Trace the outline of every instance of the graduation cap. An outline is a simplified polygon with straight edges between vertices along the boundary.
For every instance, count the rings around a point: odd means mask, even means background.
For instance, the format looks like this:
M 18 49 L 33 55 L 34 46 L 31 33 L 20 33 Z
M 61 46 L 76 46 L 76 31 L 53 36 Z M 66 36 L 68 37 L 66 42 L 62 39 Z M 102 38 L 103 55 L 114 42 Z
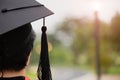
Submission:
M 41 41 L 41 50 L 40 61 L 39 63 L 37 73 L 38 71 L 38 76 L 39 80 L 52 80 L 51 75 L 49 60 L 48 53 L 48 47 L 47 43 L 46 30 L 47 28 L 45 26 L 45 17 L 46 17 L 53 14 L 53 12 L 48 9 L 42 4 L 41 4 L 34 0 L 0 0 L 0 35 L 2 35 L 8 32 L 28 23 L 30 23 L 36 20 L 43 18 L 42 34 Z

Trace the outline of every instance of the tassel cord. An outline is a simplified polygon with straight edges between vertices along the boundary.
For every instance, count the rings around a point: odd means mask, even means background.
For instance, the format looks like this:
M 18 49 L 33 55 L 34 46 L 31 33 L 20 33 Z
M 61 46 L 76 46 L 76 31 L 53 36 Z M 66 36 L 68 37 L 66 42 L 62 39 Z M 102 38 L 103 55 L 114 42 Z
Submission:
M 37 73 L 38 71 L 38 79 L 41 80 L 52 80 L 50 66 L 49 57 L 48 53 L 48 49 L 47 38 L 46 31 L 47 29 L 45 25 L 45 20 L 43 17 L 43 25 L 42 30 L 41 43 L 41 52 L 39 65 L 38 69 Z

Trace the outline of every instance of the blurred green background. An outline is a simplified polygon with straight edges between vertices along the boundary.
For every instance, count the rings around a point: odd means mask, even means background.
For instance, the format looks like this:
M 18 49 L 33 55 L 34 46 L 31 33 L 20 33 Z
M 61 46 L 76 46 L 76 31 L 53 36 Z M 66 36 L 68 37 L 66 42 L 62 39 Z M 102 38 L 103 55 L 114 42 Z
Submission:
M 74 17 L 67 17 L 60 22 L 56 24 L 56 28 L 54 33 L 50 34 L 48 34 L 48 40 L 49 50 L 50 62 L 52 67 L 69 67 L 73 68 L 76 67 L 84 70 L 89 70 L 95 72 L 96 68 L 95 67 L 96 62 L 95 57 L 96 52 L 95 51 L 94 29 L 95 28 L 94 24 L 94 20 L 90 19 L 87 17 L 80 17 L 82 18 Z M 116 75 L 120 75 L 120 13 L 116 12 L 112 19 L 109 23 L 107 23 L 101 20 L 99 20 L 100 26 L 100 56 L 101 68 L 102 74 L 109 74 Z M 40 44 L 40 38 L 41 34 L 35 34 L 37 35 L 32 53 L 30 64 L 33 67 L 38 65 L 39 58 Z M 29 72 L 29 68 L 28 70 L 28 75 L 32 76 L 36 75 L 32 72 L 32 73 Z

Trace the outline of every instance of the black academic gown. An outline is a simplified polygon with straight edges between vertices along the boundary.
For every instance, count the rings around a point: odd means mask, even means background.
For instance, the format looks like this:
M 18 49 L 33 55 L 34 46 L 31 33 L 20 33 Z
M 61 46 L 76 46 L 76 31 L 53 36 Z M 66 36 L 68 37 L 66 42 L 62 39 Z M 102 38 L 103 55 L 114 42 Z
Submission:
M 17 76 L 19 77 L 15 77 L 5 78 L 0 78 L 0 80 L 31 80 L 27 78 L 22 76 Z

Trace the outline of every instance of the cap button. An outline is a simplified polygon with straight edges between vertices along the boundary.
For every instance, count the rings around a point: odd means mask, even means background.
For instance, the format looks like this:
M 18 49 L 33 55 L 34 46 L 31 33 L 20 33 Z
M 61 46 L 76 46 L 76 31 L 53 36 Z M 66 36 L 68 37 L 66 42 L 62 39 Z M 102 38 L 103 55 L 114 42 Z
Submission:
M 3 13 L 4 13 L 8 11 L 7 8 L 5 8 L 0 11 Z
M 47 29 L 46 26 L 43 26 L 41 30 L 43 31 L 41 32 L 46 32 Z

